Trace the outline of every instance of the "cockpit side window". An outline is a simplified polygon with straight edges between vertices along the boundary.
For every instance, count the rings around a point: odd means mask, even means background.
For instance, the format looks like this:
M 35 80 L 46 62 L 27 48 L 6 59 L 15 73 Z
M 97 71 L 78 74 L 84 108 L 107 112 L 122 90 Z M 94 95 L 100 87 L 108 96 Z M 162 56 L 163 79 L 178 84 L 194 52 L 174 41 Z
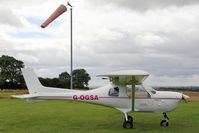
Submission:
M 150 97 L 150 94 L 144 89 L 142 85 L 136 85 L 135 93 L 135 97 Z
M 146 91 L 142 85 L 136 85 L 135 88 L 135 97 L 151 97 L 149 93 Z M 131 88 L 127 88 L 127 95 L 130 97 L 132 97 L 132 89 Z
M 119 88 L 118 87 L 114 87 L 114 88 L 109 89 L 109 91 L 108 95 L 111 96 L 119 96 Z

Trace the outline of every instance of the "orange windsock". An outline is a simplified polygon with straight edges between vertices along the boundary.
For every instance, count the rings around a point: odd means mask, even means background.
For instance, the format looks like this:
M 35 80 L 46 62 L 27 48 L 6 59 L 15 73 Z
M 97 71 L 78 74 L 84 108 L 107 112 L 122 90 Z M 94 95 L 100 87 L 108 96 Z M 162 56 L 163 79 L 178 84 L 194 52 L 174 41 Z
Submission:
M 53 21 L 63 13 L 66 11 L 67 11 L 66 5 L 65 7 L 62 3 L 54 12 L 41 26 L 43 28 L 47 27 L 48 25 L 49 24 Z

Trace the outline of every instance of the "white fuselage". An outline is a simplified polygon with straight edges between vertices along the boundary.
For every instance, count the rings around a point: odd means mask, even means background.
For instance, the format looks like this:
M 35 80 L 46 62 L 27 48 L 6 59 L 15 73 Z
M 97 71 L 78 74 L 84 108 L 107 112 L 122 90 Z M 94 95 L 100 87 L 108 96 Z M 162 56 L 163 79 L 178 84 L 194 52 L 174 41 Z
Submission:
M 110 85 L 96 89 L 85 91 L 81 91 L 65 89 L 57 89 L 53 88 L 45 87 L 46 92 L 41 92 L 37 95 L 39 95 L 35 100 L 59 99 L 80 101 L 91 103 L 98 104 L 115 108 L 123 112 L 131 112 L 131 106 L 132 108 L 131 100 L 132 102 L 131 97 L 127 96 L 126 92 L 122 91 L 119 91 L 119 95 L 117 96 L 109 96 L 108 93 L 110 88 L 113 87 L 111 83 Z M 181 93 L 173 92 L 168 92 L 158 91 L 157 90 L 155 94 L 150 93 L 150 90 L 145 89 L 150 95 L 146 97 L 135 97 L 135 104 L 134 111 L 139 112 L 150 112 L 159 113 L 171 111 L 175 109 L 179 104 L 182 98 L 182 94 Z M 34 98 L 33 101 L 34 103 Z

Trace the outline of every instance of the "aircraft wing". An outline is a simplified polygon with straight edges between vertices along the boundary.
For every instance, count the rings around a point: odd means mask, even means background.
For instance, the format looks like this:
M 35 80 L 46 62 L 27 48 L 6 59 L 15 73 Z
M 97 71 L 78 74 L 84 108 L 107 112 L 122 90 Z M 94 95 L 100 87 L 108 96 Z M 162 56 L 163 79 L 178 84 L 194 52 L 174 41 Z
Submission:
M 112 83 L 113 82 L 115 84 L 121 83 L 124 84 L 132 84 L 133 81 L 136 84 L 141 84 L 149 75 L 149 73 L 141 70 L 121 70 L 123 71 L 119 71 L 107 73 L 99 75 L 97 76 L 100 77 L 108 77 Z
M 38 95 L 32 94 L 25 94 L 23 95 L 12 95 L 12 97 L 21 99 L 25 99 L 34 98 L 38 97 Z

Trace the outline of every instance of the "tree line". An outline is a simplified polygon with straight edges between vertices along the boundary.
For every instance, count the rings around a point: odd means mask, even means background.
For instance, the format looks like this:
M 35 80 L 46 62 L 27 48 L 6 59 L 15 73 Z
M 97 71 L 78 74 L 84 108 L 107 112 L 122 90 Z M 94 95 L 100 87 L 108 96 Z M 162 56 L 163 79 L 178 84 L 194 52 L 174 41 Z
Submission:
M 0 58 L 0 89 L 27 89 L 24 79 L 22 75 L 21 68 L 24 68 L 25 66 L 23 61 L 18 60 L 11 56 L 6 55 L 2 55 Z M 67 73 L 69 72 L 62 72 L 62 73 L 57 76 L 59 77 L 53 78 L 45 78 L 39 77 L 39 79 L 42 85 L 50 87 L 65 88 L 70 88 L 70 75 Z M 82 89 L 88 89 L 88 83 L 91 78 L 90 77 L 90 76 L 85 69 L 76 69 L 72 71 L 73 75 L 73 88 Z

